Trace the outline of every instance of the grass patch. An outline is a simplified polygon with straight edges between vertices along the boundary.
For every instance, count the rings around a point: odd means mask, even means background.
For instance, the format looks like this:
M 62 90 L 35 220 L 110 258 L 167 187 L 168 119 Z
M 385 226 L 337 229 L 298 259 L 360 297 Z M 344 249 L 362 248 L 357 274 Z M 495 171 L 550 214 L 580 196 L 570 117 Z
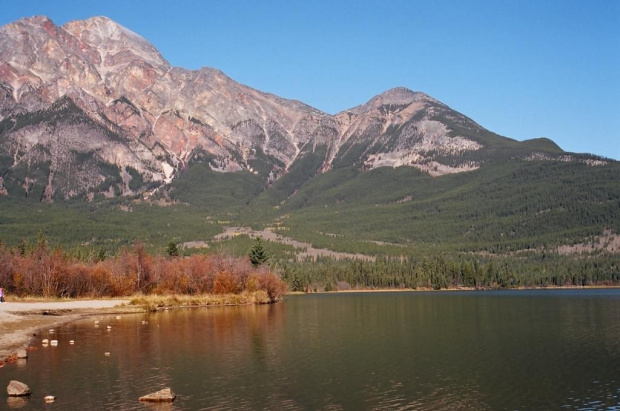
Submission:
M 215 306 L 229 306 L 240 305 L 267 304 L 271 302 L 268 293 L 262 290 L 252 292 L 246 291 L 239 294 L 216 294 L 184 295 L 179 294 L 169 295 L 137 295 L 130 298 L 130 305 L 140 306 L 149 311 L 154 311 L 165 308 L 184 307 Z

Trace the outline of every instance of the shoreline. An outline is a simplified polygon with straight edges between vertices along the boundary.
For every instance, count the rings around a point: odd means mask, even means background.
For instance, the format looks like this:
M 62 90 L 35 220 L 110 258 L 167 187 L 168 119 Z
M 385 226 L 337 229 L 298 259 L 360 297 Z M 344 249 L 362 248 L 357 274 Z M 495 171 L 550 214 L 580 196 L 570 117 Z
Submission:
M 272 303 L 265 292 L 245 293 L 240 294 L 204 295 L 191 296 L 185 295 L 143 296 L 133 296 L 122 299 L 99 299 L 83 300 L 79 299 L 62 301 L 53 300 L 41 301 L 35 298 L 36 302 L 10 301 L 0 304 L 0 322 L 3 326 L 3 331 L 0 335 L 0 368 L 16 359 L 17 350 L 28 349 L 33 338 L 42 330 L 46 328 L 53 328 L 95 315 L 136 314 L 175 308 L 183 308 L 237 306 Z
M 87 317 L 97 315 L 105 315 L 146 312 L 143 307 L 128 305 L 131 300 L 78 300 L 65 302 L 37 302 L 33 303 L 23 302 L 7 302 L 0 304 L 0 322 L 3 326 L 3 331 L 0 337 L 0 368 L 15 359 L 15 355 L 18 350 L 27 349 L 31 346 L 32 339 L 38 335 L 41 330 L 47 327 L 52 328 L 68 324 Z
M 295 291 L 286 293 L 285 295 L 301 295 L 351 293 L 382 293 L 405 292 L 443 292 L 466 291 L 481 291 L 485 292 L 502 291 L 523 291 L 546 290 L 582 290 L 605 289 L 620 289 L 620 285 L 589 285 L 585 286 L 543 286 L 529 287 L 493 288 L 456 287 L 436 289 L 426 287 L 422 288 L 389 288 L 367 289 L 357 289 L 326 291 L 309 291 L 311 292 Z
M 0 304 L 0 322 L 3 326 L 4 331 L 0 335 L 0 368 L 15 359 L 15 355 L 18 350 L 29 348 L 32 340 L 42 329 L 53 328 L 64 325 L 89 317 L 99 315 L 130 314 L 144 313 L 150 310 L 147 306 L 139 305 L 130 305 L 131 299 L 97 299 L 93 300 L 75 300 L 59 302 L 55 301 L 35 302 L 17 302 L 11 301 Z M 379 289 L 370 289 L 312 292 L 289 292 L 284 295 L 336 294 L 362 293 L 423 292 L 478 291 L 494 291 L 566 290 L 613 289 L 620 289 L 620 286 L 590 285 L 592 286 L 572 286 L 526 287 L 499 289 L 477 289 L 469 287 L 463 287 L 434 290 L 430 288 L 406 289 L 391 288 Z M 193 308 L 203 306 L 221 306 L 252 305 L 252 303 L 222 304 L 193 304 L 183 305 L 158 306 L 154 310 L 178 308 Z

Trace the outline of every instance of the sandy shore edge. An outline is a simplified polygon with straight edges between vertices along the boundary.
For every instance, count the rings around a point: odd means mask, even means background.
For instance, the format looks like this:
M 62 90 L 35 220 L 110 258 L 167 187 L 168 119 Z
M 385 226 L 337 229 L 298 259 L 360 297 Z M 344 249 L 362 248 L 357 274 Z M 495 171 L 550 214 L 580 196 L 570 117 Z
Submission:
M 5 362 L 11 359 L 18 350 L 28 348 L 41 330 L 45 328 L 54 328 L 93 315 L 98 315 L 145 312 L 143 307 L 129 306 L 129 300 L 83 300 L 79 301 L 59 302 L 42 302 L 30 303 L 14 302 L 0 303 L 0 322 L 1 326 L 0 343 L 0 367 L 4 366 Z

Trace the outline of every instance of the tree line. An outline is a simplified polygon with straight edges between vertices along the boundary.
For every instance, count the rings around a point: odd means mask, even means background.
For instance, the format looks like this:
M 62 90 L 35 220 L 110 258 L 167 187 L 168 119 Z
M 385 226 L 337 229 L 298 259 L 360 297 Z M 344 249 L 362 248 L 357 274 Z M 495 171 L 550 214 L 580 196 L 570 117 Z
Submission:
M 557 254 L 533 254 L 518 256 L 482 256 L 469 254 L 428 256 L 421 259 L 379 258 L 375 261 L 320 259 L 316 261 L 284 262 L 280 264 L 283 278 L 291 291 L 332 291 L 352 289 L 380 289 L 384 288 L 419 289 L 442 289 L 461 288 L 486 289 L 551 287 L 620 286 L 620 260 L 615 254 L 602 254 L 594 256 L 564 256 Z
M 35 243 L 23 241 L 13 248 L 0 244 L 0 284 L 10 295 L 77 298 L 84 297 L 117 297 L 138 294 L 206 294 L 265 293 L 261 301 L 278 301 L 287 290 L 307 292 L 358 289 L 452 289 L 456 288 L 489 289 L 543 287 L 620 286 L 620 260 L 616 254 L 606 253 L 567 256 L 556 253 L 533 252 L 502 256 L 468 253 L 454 254 L 442 253 L 420 257 L 399 258 L 381 257 L 374 261 L 321 259 L 313 260 L 293 261 L 272 255 L 258 238 L 244 257 L 233 257 L 222 254 L 195 254 L 185 257 L 172 241 L 161 255 L 146 253 L 143 243 L 137 242 L 130 247 L 124 247 L 112 255 L 102 249 L 81 247 L 69 252 L 60 247 L 51 247 L 41 234 Z

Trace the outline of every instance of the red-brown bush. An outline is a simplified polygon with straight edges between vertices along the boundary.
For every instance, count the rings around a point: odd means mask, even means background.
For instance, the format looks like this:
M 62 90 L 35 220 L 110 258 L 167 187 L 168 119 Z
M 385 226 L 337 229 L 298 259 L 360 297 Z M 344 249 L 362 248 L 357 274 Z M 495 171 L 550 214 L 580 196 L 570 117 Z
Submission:
M 109 297 L 128 296 L 136 293 L 153 294 L 228 294 L 232 293 L 264 291 L 268 294 L 271 301 L 278 301 L 286 290 L 286 285 L 278 276 L 265 267 L 254 269 L 247 259 L 233 258 L 220 255 L 195 255 L 184 258 L 167 258 L 147 254 L 140 242 L 130 249 L 121 250 L 116 257 L 97 262 L 84 262 L 71 257 L 60 249 L 49 250 L 46 244 L 23 253 L 16 249 L 10 249 L 0 245 L 0 287 L 4 288 L 8 295 L 56 297 Z
M 229 271 L 220 271 L 216 276 L 214 281 L 213 290 L 213 294 L 234 294 L 239 293 L 241 289 L 238 276 L 234 275 Z

